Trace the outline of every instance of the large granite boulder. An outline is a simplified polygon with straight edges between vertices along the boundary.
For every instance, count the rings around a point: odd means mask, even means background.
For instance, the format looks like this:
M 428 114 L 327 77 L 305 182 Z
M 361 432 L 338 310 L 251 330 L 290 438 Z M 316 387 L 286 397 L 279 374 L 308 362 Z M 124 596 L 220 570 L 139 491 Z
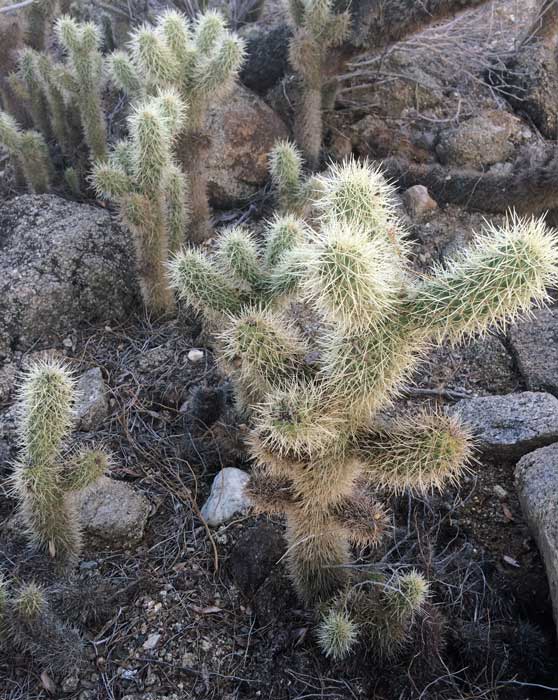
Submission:
M 53 195 L 24 195 L 11 200 L 0 208 L 0 363 L 8 361 L 14 351 L 27 349 L 33 344 L 49 344 L 80 326 L 102 321 L 126 319 L 138 303 L 138 291 L 134 266 L 133 246 L 129 236 L 116 225 L 107 211 L 97 207 L 65 200 Z

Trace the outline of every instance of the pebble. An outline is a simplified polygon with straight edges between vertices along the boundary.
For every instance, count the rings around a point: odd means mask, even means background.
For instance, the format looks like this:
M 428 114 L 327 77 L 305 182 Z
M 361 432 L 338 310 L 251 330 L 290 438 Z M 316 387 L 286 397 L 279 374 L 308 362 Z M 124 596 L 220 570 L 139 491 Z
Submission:
M 149 635 L 145 642 L 143 644 L 143 650 L 151 650 L 155 648 L 161 638 L 161 634 L 154 633 Z
M 192 363 L 197 363 L 204 359 L 205 354 L 202 350 L 196 349 L 194 348 L 189 351 L 187 356 L 188 360 Z

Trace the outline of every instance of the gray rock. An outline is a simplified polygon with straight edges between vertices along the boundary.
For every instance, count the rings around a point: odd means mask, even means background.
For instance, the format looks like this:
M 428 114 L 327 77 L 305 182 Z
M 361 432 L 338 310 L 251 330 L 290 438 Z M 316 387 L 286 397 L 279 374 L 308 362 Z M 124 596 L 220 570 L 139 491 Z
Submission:
M 547 393 L 524 392 L 500 396 L 489 396 L 463 400 L 447 410 L 450 415 L 454 415 L 470 426 L 477 440 L 479 449 L 502 459 L 516 459 L 535 449 L 558 441 L 558 399 Z
M 516 485 L 522 509 L 532 533 L 537 543 L 545 564 L 553 607 L 555 624 L 558 628 L 558 500 L 555 496 L 558 492 L 558 443 L 537 450 L 524 456 L 519 462 L 515 471 Z
M 101 370 L 98 366 L 87 371 L 79 378 L 76 389 L 77 399 L 76 398 L 75 413 L 78 430 L 89 431 L 96 429 L 107 416 L 109 407 L 107 388 L 103 379 Z
M 522 141 L 522 121 L 509 112 L 496 110 L 486 110 L 481 114 L 461 123 L 456 127 L 443 131 L 436 150 L 441 163 L 459 166 L 471 166 L 476 168 L 490 165 L 504 161 L 513 155 L 516 149 L 516 145 Z
M 427 188 L 422 185 L 416 185 L 406 190 L 403 195 L 403 203 L 409 215 L 414 219 L 419 219 L 439 208 L 436 202 L 430 195 Z
M 552 393 L 558 393 L 558 309 L 541 309 L 535 313 L 534 317 L 515 324 L 510 328 L 509 333 L 510 344 L 516 358 L 518 368 L 528 388 L 533 391 L 548 391 Z
M 150 508 L 149 501 L 129 484 L 106 477 L 101 477 L 92 487 L 76 495 L 76 499 L 81 523 L 85 533 L 92 538 L 100 540 L 113 546 L 127 546 L 135 544 L 142 539 Z
M 208 121 L 208 130 L 211 135 L 211 144 L 207 162 L 208 172 L 208 188 L 211 201 L 214 205 L 222 207 L 235 205 L 253 195 L 268 179 L 268 161 L 269 153 L 277 140 L 287 138 L 288 132 L 284 122 L 262 99 L 239 84 L 228 99 L 211 111 Z
M 227 467 L 219 472 L 215 477 L 211 489 L 210 496 L 201 509 L 201 514 L 209 526 L 217 526 L 229 520 L 237 513 L 245 512 L 250 506 L 250 502 L 244 491 L 245 486 L 249 478 L 247 473 L 235 467 Z
M 11 357 L 13 351 L 26 349 L 36 342 L 59 340 L 81 325 L 112 319 L 121 320 L 127 318 L 139 299 L 133 260 L 133 246 L 129 236 L 115 225 L 107 211 L 93 206 L 67 201 L 53 195 L 24 195 L 11 200 L 0 208 L 0 363 Z

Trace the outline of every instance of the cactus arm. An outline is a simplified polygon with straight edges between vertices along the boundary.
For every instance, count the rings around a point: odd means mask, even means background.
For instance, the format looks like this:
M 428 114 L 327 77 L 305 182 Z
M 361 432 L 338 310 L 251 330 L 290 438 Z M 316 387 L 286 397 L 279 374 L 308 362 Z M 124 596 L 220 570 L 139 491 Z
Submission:
M 471 247 L 450 263 L 446 269 L 439 269 L 436 275 L 424 280 L 409 300 L 409 313 L 415 324 L 424 326 L 425 330 L 437 339 L 447 338 L 458 343 L 464 336 L 485 332 L 490 328 L 503 326 L 505 322 L 529 310 L 534 303 L 544 304 L 549 298 L 547 288 L 555 285 L 558 278 L 558 238 L 546 226 L 542 220 L 524 220 L 512 215 L 501 229 L 490 225 Z
M 167 211 L 167 220 L 169 240 L 169 251 L 171 255 L 177 253 L 185 243 L 185 241 L 189 212 L 188 207 L 186 178 L 180 169 L 173 163 L 166 168 L 163 187 L 164 187 Z
M 112 461 L 110 454 L 101 448 L 87 448 L 78 451 L 68 462 L 61 479 L 61 483 L 62 487 L 65 492 L 71 492 L 83 490 L 94 484 L 99 478 L 107 473 L 111 467 Z
M 279 204 L 282 213 L 292 213 L 296 215 L 300 212 L 303 197 L 302 174 L 302 157 L 296 146 L 287 141 L 281 141 L 275 145 L 270 155 L 269 164 L 271 179 Z
M 421 413 L 416 416 L 399 420 L 392 428 L 383 432 L 364 431 L 359 434 L 356 441 L 355 457 L 361 462 L 365 477 L 373 488 L 387 489 L 396 493 L 401 493 L 407 490 L 422 494 L 441 489 L 447 483 L 456 483 L 470 461 L 472 452 L 472 439 L 467 429 L 454 419 L 440 414 L 429 414 Z
M 184 250 L 176 255 L 171 261 L 169 266 L 171 286 L 175 289 L 180 299 L 197 309 L 209 315 L 218 314 L 237 313 L 241 308 L 244 300 L 240 293 L 230 283 L 227 277 L 218 270 L 203 254 L 193 250 Z
M 376 546 L 381 542 L 388 526 L 388 519 L 385 507 L 367 493 L 359 493 L 342 499 L 335 505 L 333 515 L 334 522 L 347 534 L 348 539 L 358 546 Z
M 219 240 L 217 256 L 222 269 L 232 276 L 236 283 L 248 285 L 250 289 L 256 291 L 263 288 L 265 281 L 264 273 L 262 269 L 258 247 L 252 234 L 243 227 L 233 227 L 222 234 Z

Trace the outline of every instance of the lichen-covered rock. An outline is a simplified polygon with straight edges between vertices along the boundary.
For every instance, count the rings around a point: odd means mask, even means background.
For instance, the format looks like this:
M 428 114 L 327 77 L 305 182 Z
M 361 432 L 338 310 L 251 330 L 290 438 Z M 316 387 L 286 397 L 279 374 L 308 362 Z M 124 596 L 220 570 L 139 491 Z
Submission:
M 520 119 L 507 112 L 499 110 L 488 110 L 454 127 L 442 132 L 437 149 L 438 157 L 442 163 L 460 166 L 484 167 L 504 161 L 513 155 L 518 144 L 522 142 L 522 134 L 525 128 Z
M 129 236 L 115 225 L 107 211 L 93 206 L 67 201 L 53 195 L 24 195 L 11 200 L 0 208 L 0 363 L 10 358 L 14 350 L 24 350 L 37 341 L 41 343 L 52 342 L 85 323 L 126 318 L 137 303 L 138 296 L 133 258 L 133 247 Z
M 211 145 L 207 163 L 208 171 L 208 187 L 211 202 L 216 206 L 231 206 L 237 204 L 254 194 L 256 190 L 264 184 L 268 177 L 268 161 L 269 153 L 277 140 L 287 138 L 288 133 L 284 122 L 262 99 L 242 86 L 238 86 L 228 99 L 211 111 L 208 122 L 208 131 L 211 135 Z
M 558 492 L 558 442 L 525 455 L 519 462 L 515 471 L 516 486 L 523 512 L 540 550 L 545 564 L 553 606 L 555 623 L 558 627 L 558 500 L 555 496 Z
M 250 506 L 250 501 L 244 490 L 249 478 L 247 473 L 237 468 L 227 467 L 219 472 L 214 479 L 209 497 L 201 510 L 201 515 L 209 526 L 217 526 L 229 520 L 237 513 L 246 512 Z
M 94 486 L 75 495 L 81 524 L 86 535 L 113 547 L 120 546 L 129 546 L 141 541 L 150 510 L 149 502 L 146 497 L 125 482 L 119 481 L 106 477 L 101 477 Z
M 515 356 L 518 368 L 528 389 L 535 391 L 547 391 L 558 394 L 558 309 L 554 308 L 537 310 L 534 316 L 513 325 L 509 331 L 510 344 Z
M 558 399 L 547 393 L 524 392 L 500 396 L 488 396 L 462 400 L 448 410 L 449 414 L 455 416 L 470 426 L 476 439 L 478 448 L 482 451 L 502 459 L 510 460 L 517 459 L 529 452 L 538 448 L 558 441 Z
M 107 388 L 103 378 L 101 369 L 98 366 L 85 372 L 79 379 L 76 388 L 76 404 L 74 409 L 77 427 L 78 430 L 89 431 L 96 429 L 107 416 L 109 405 Z

